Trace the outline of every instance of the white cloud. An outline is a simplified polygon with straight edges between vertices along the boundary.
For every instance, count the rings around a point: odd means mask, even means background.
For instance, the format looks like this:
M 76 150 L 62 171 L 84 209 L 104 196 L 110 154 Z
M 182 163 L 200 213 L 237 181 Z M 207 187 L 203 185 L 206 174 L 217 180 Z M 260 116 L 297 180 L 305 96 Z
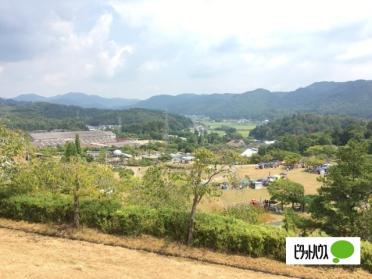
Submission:
M 160 61 L 152 60 L 148 60 L 150 61 L 145 61 L 144 63 L 140 65 L 139 70 L 142 72 L 152 72 L 150 73 L 159 72 L 161 70 L 162 64 Z
M 99 18 L 93 28 L 86 34 L 80 35 L 75 32 L 71 24 L 64 22 L 57 22 L 52 25 L 59 27 L 61 44 L 61 49 L 59 50 L 62 60 L 58 62 L 62 64 L 66 64 L 65 57 L 71 58 L 70 59 L 72 71 L 76 71 L 77 77 L 87 77 L 96 74 L 103 74 L 111 78 L 123 65 L 126 56 L 133 53 L 133 47 L 129 45 L 121 45 L 110 39 L 110 33 L 112 22 L 112 15 L 106 13 Z
M 258 87 L 279 90 L 289 90 L 320 80 L 347 80 L 361 78 L 372 79 L 371 69 L 372 47 L 372 0 L 359 0 L 352 2 L 348 0 L 307 1 L 299 0 L 99 0 L 64 1 L 43 0 L 43 10 L 26 0 L 13 2 L 5 0 L 8 5 L 0 5 L 0 90 L 15 95 L 24 92 L 34 92 L 49 95 L 71 91 L 81 91 L 85 92 L 139 98 L 161 93 L 173 94 L 187 92 L 207 93 L 222 92 L 241 92 Z
M 368 39 L 360 41 L 350 44 L 344 52 L 337 57 L 340 60 L 349 60 L 371 56 L 372 59 L 372 39 Z
M 125 22 L 134 26 L 143 26 L 171 39 L 184 39 L 189 37 L 198 39 L 200 45 L 207 44 L 207 45 L 219 43 L 227 38 L 236 37 L 243 44 L 256 47 L 270 47 L 282 43 L 286 36 L 326 31 L 336 27 L 358 22 L 371 17 L 372 2 L 360 0 L 358 4 L 350 1 L 330 0 L 326 1 L 270 0 L 251 1 L 245 0 L 178 0 L 127 1 L 111 0 L 111 5 L 122 17 Z
M 134 51 L 131 45 L 118 43 L 110 37 L 110 33 L 112 24 L 112 15 L 108 13 L 103 13 L 96 21 L 93 27 L 86 32 L 77 32 L 77 27 L 72 22 L 60 19 L 55 19 L 49 23 L 47 27 L 55 42 L 55 47 L 49 49 L 40 55 L 29 60 L 23 60 L 5 64 L 1 67 L 6 67 L 10 69 L 8 79 L 19 79 L 19 75 L 32 75 L 32 81 L 25 79 L 20 90 L 30 91 L 36 88 L 37 92 L 44 91 L 46 88 L 55 92 L 57 90 L 75 90 L 75 86 L 81 86 L 80 84 L 86 84 L 90 82 L 94 82 L 96 78 L 108 80 L 116 75 L 124 65 L 126 60 Z M 27 90 L 27 86 L 33 87 Z

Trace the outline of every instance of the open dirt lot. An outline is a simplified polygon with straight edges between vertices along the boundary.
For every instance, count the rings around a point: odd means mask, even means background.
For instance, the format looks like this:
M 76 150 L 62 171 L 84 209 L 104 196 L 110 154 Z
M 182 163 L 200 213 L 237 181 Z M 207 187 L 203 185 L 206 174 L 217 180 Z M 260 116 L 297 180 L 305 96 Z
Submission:
M 142 252 L 116 247 L 44 236 L 1 228 L 0 233 L 0 278 L 4 279 L 31 278 L 67 278 L 71 279 L 76 278 L 192 278 L 242 278 L 246 279 L 253 278 L 288 278 L 283 276 L 277 276 L 259 272 L 249 271 L 211 264 L 205 264 L 194 261 L 172 257 L 168 257 L 146 252 Z

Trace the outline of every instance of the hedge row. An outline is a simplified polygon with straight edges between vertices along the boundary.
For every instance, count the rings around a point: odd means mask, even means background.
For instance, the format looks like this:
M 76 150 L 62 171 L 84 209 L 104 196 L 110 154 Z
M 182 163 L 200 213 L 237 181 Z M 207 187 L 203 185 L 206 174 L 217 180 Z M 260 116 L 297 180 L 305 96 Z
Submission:
M 81 199 L 81 223 L 91 227 L 97 228 L 107 233 L 123 235 L 134 235 L 145 234 L 173 239 L 184 243 L 186 237 L 188 212 L 165 209 L 159 210 L 134 206 L 122 207 L 119 202 L 110 200 L 101 200 Z M 194 232 L 194 245 L 227 252 L 239 253 L 255 257 L 262 256 L 269 257 L 280 260 L 285 260 L 285 242 L 286 232 L 281 229 L 259 225 L 251 225 L 234 218 L 211 214 L 197 214 Z M 13 219 L 25 220 L 33 222 L 50 222 L 71 223 L 73 214 L 71 198 L 67 196 L 48 194 L 30 196 L 15 196 L 5 200 L 0 200 L 0 216 Z M 362 266 L 372 272 L 372 244 L 368 242 L 362 242 Z
M 188 216 L 187 212 L 165 209 L 159 210 L 134 206 L 122 207 L 119 202 L 110 200 L 101 200 L 81 199 L 81 223 L 90 227 L 94 227 L 108 233 L 123 235 L 132 235 L 147 234 L 159 237 L 166 237 L 177 241 L 184 242 L 186 237 Z M 285 231 L 269 227 L 250 225 L 240 220 L 224 216 L 209 214 L 197 214 L 194 231 L 194 245 L 224 251 L 235 252 L 253 256 L 266 256 L 281 260 L 285 259 Z M 67 196 L 47 193 L 30 196 L 14 196 L 0 202 L 0 216 L 13 219 L 25 220 L 32 222 L 48 222 L 71 223 L 73 212 L 71 198 Z

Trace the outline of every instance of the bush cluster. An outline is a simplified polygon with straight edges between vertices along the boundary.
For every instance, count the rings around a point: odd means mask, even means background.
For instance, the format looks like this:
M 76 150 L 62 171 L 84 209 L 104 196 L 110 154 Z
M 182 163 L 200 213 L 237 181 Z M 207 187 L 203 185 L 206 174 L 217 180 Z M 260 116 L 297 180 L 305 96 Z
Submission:
M 134 206 L 122 207 L 119 201 L 104 199 L 82 199 L 81 204 L 81 223 L 87 226 L 96 228 L 110 234 L 127 235 L 136 235 L 145 234 L 167 238 L 177 241 L 184 242 L 186 237 L 188 216 L 187 212 L 170 209 L 156 209 Z M 194 233 L 194 246 L 258 257 L 263 256 L 285 261 L 285 238 L 287 233 L 281 229 L 259 225 L 252 225 L 230 216 L 224 216 L 213 214 L 199 213 L 196 217 Z M 72 202 L 68 196 L 47 193 L 29 196 L 28 195 L 14 196 L 5 200 L 0 200 L 0 216 L 8 218 L 36 222 L 47 222 L 70 223 L 73 215 Z M 368 242 L 362 242 L 362 266 L 372 272 L 372 244 Z

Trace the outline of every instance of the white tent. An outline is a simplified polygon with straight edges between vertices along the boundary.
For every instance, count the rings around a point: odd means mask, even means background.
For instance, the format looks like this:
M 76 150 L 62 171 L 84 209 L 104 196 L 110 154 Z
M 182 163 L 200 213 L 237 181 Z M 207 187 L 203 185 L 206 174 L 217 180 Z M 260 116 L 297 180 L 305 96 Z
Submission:
M 241 156 L 247 157 L 251 157 L 253 154 L 257 154 L 258 153 L 258 149 L 256 148 L 247 148 L 242 154 L 241 152 Z

